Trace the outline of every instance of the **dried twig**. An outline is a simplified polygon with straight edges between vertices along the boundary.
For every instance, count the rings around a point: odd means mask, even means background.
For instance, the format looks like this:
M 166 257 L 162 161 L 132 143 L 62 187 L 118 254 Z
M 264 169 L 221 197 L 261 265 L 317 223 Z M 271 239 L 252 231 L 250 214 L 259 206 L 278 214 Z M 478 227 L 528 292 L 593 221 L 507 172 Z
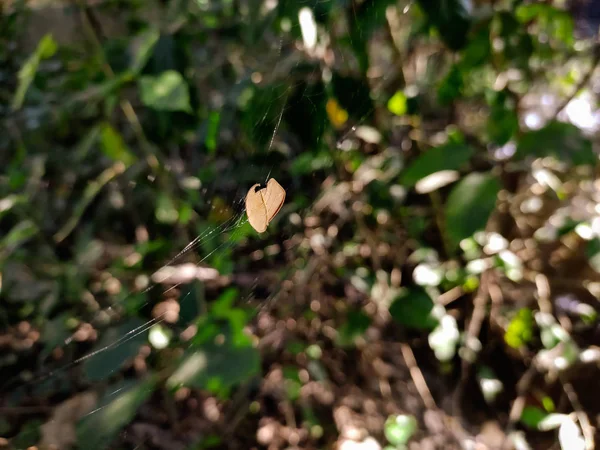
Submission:
M 557 108 L 554 113 L 552 117 L 556 118 L 568 105 L 590 81 L 597 67 L 600 62 L 600 45 L 595 45 L 593 49 L 593 57 L 590 68 L 584 76 L 577 85 L 571 95 L 568 96 Z
M 457 286 L 445 292 L 438 296 L 437 303 L 446 306 L 459 299 L 465 294 L 464 290 L 461 286 Z
M 534 364 L 532 363 L 526 372 L 522 375 L 517 384 L 516 388 L 517 392 L 517 396 L 513 403 L 510 411 L 507 425 L 505 431 L 505 436 L 501 446 L 500 447 L 501 450 L 505 448 L 507 439 L 514 430 L 515 425 L 521 416 L 525 405 L 525 397 L 537 372 Z
M 413 352 L 409 345 L 401 342 L 400 346 L 402 354 L 414 384 L 426 407 L 431 410 L 437 410 L 437 405 L 428 387 L 425 379 L 418 365 Z
M 550 299 L 551 295 L 550 285 L 547 276 L 539 272 L 535 277 L 535 282 L 537 290 L 538 296 L 537 300 L 541 312 L 549 314 L 552 314 L 552 305 Z
M 467 432 L 463 429 L 460 423 L 453 417 L 447 415 L 443 410 L 439 409 L 430 391 L 420 368 L 419 367 L 411 347 L 405 343 L 401 343 L 400 346 L 403 358 L 408 368 L 413 382 L 424 404 L 429 411 L 433 411 L 439 415 L 449 429 L 451 429 L 459 446 L 468 436 Z
M 474 305 L 474 309 L 466 333 L 465 344 L 462 349 L 467 351 L 462 354 L 461 378 L 455 393 L 453 404 L 453 409 L 457 415 L 461 410 L 461 401 L 466 384 L 468 379 L 470 366 L 474 361 L 476 354 L 469 344 L 477 340 L 484 320 L 486 315 L 486 308 L 489 298 L 489 291 L 490 279 L 492 272 L 489 269 L 482 274 L 481 278 L 480 285 L 473 301 Z
M 565 380 L 563 375 L 558 374 L 563 388 L 571 405 L 572 406 L 578 421 L 582 429 L 584 440 L 585 440 L 586 450 L 591 450 L 595 448 L 594 437 L 594 431 L 587 415 L 584 411 L 576 392 L 572 385 L 569 381 Z
M 101 190 L 106 185 L 115 178 L 120 175 L 126 170 L 126 166 L 122 162 L 118 161 L 106 169 L 93 181 L 89 183 L 84 192 L 82 198 L 77 204 L 72 215 L 62 227 L 55 233 L 54 238 L 55 242 L 59 243 L 68 237 L 78 224 L 85 211 Z

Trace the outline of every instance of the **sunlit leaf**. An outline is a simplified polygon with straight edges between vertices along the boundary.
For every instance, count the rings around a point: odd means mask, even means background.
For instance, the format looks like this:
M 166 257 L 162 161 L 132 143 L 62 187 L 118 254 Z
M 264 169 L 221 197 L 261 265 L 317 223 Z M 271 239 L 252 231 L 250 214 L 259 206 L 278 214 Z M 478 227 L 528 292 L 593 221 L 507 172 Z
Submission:
M 330 121 L 334 126 L 336 128 L 340 128 L 347 122 L 348 118 L 348 112 L 341 107 L 338 102 L 334 99 L 329 99 L 326 104 L 326 111 Z
M 214 153 L 217 147 L 218 140 L 219 128 L 221 117 L 221 113 L 218 111 L 214 111 L 209 114 L 209 117 L 207 121 L 205 143 L 206 148 L 212 153 Z
M 120 161 L 124 163 L 127 168 L 134 162 L 136 158 L 126 145 L 121 135 L 109 124 L 105 123 L 101 128 L 100 140 L 102 152 L 111 159 L 115 161 Z
M 516 12 L 516 17 L 523 23 L 527 23 L 533 20 L 541 27 L 543 31 L 547 33 L 552 37 L 561 41 L 566 44 L 572 44 L 574 40 L 574 24 L 572 16 L 566 11 L 558 9 L 549 4 L 541 3 L 533 3 L 529 4 L 522 4 L 517 7 Z
M 36 235 L 39 230 L 35 223 L 29 220 L 24 220 L 13 227 L 2 240 L 0 248 L 6 252 L 11 252 Z
M 167 193 L 159 193 L 157 201 L 155 215 L 158 221 L 162 223 L 170 224 L 174 224 L 179 218 L 179 214 L 174 202 L 170 195 Z
M 385 421 L 384 430 L 385 436 L 389 443 L 395 446 L 401 446 L 407 443 L 417 429 L 417 421 L 412 415 L 399 415 L 397 416 L 391 416 Z
M 394 114 L 400 116 L 406 114 L 407 110 L 407 98 L 403 91 L 397 91 L 389 100 L 387 104 L 388 110 Z
M 510 346 L 517 349 L 530 342 L 533 338 L 533 333 L 534 319 L 531 310 L 527 308 L 522 308 L 514 318 L 510 322 L 506 330 L 504 338 L 506 343 Z
M 423 194 L 432 192 L 441 188 L 456 181 L 460 178 L 459 172 L 454 170 L 441 170 L 443 171 L 436 172 L 421 179 L 416 183 L 415 188 L 416 192 Z
M 13 98 L 12 107 L 13 110 L 20 109 L 23 104 L 27 91 L 34 79 L 41 61 L 48 58 L 52 57 L 58 48 L 57 44 L 51 34 L 46 34 L 39 42 L 35 51 L 25 62 L 21 68 L 18 75 L 19 81 L 17 89 Z
M 193 347 L 185 353 L 178 367 L 168 380 L 167 385 L 172 388 L 183 386 L 193 387 L 218 392 L 245 381 L 260 371 L 260 355 L 257 349 L 250 345 L 235 345 L 229 333 L 224 333 L 214 339 Z
M 168 70 L 157 76 L 145 76 L 140 78 L 139 85 L 140 93 L 142 102 L 147 106 L 156 110 L 165 111 L 181 111 L 191 113 L 192 111 L 190 101 L 188 86 L 180 73 L 172 70 Z
M 133 54 L 131 65 L 131 71 L 138 74 L 144 67 L 152 55 L 152 53 L 160 37 L 160 31 L 154 28 L 149 28 L 134 39 L 132 43 L 131 53 Z

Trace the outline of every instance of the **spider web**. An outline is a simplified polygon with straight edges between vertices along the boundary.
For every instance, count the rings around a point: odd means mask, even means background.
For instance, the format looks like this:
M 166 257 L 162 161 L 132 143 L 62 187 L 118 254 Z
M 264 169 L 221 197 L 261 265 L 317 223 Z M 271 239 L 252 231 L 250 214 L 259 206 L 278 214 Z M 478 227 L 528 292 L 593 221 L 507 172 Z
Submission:
M 62 383 L 70 372 L 79 369 L 81 365 L 101 360 L 108 352 L 120 350 L 132 344 L 132 357 L 139 350 L 140 342 L 145 341 L 148 347 L 148 334 L 161 325 L 172 323 L 167 319 L 171 311 L 167 309 L 147 320 L 132 325 L 125 320 L 105 320 L 109 316 L 128 317 L 131 309 L 140 310 L 160 301 L 150 296 L 158 291 L 158 298 L 175 295 L 181 308 L 193 295 L 193 285 L 196 281 L 209 282 L 220 275 L 217 270 L 211 268 L 210 263 L 215 256 L 222 255 L 232 249 L 244 249 L 243 239 L 248 236 L 248 222 L 243 205 L 246 191 L 251 185 L 240 186 L 232 204 L 233 214 L 217 226 L 211 226 L 196 235 L 179 251 L 156 270 L 146 283 L 142 282 L 129 293 L 101 308 L 86 323 L 105 322 L 106 326 L 95 327 L 93 331 L 99 335 L 93 340 L 95 348 L 87 350 L 82 356 L 77 356 L 77 337 L 78 329 L 54 348 L 53 355 L 58 355 L 53 364 L 49 361 L 51 354 L 46 355 L 45 361 L 35 373 L 22 373 L 2 384 L 0 393 L 10 392 L 12 396 L 20 396 L 22 392 L 35 391 L 39 387 L 54 383 Z M 269 153 L 276 145 L 278 139 L 286 140 L 278 136 L 291 93 L 297 86 L 293 84 L 287 86 L 269 107 L 262 118 L 256 125 L 262 125 L 267 122 L 271 107 L 276 108 L 276 101 L 281 100 L 282 105 L 276 117 L 275 123 L 271 123 L 272 132 L 265 154 Z M 110 387 L 92 409 L 83 416 L 87 419 L 110 407 L 126 387 L 126 382 L 116 387 Z M 267 297 L 254 304 L 259 308 L 268 308 L 278 293 L 270 292 Z M 108 378 L 129 365 L 129 361 L 108 368 Z M 238 303 L 251 304 L 255 293 L 251 291 L 238 299 Z M 268 171 L 262 171 L 263 180 L 254 180 L 266 184 L 274 169 L 272 165 Z M 339 139 L 338 144 L 356 130 L 356 124 Z M 281 58 L 283 38 L 279 43 L 277 54 Z M 271 88 L 275 91 L 284 83 L 274 83 Z M 303 96 L 311 103 L 310 93 L 302 92 Z M 258 239 L 269 241 L 268 228 L 266 234 Z M 312 199 L 305 209 L 310 209 L 317 199 Z M 220 205 L 213 205 L 210 210 L 219 212 Z M 285 214 L 280 213 L 281 220 L 286 220 Z M 70 356 L 72 361 L 64 363 Z M 297 68 L 300 60 L 292 67 Z M 314 112 L 318 108 L 313 104 Z M 183 264 L 183 260 L 192 261 Z M 183 290 L 178 295 L 177 290 Z

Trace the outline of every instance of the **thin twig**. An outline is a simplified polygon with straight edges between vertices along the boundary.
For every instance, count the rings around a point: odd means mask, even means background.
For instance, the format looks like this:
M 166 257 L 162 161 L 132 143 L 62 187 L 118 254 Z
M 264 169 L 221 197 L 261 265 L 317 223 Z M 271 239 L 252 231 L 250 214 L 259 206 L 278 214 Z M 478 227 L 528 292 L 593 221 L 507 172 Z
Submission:
M 548 314 L 552 314 L 551 294 L 550 285 L 548 279 L 546 275 L 539 272 L 535 277 L 535 282 L 537 290 L 538 296 L 538 305 L 541 312 Z
M 93 200 L 94 200 L 103 187 L 116 177 L 125 172 L 127 166 L 119 161 L 106 169 L 93 181 L 89 183 L 84 191 L 83 196 L 76 205 L 73 213 L 63 226 L 57 231 L 53 237 L 55 242 L 59 243 L 68 237 L 78 224 L 85 211 Z
M 585 440 L 586 450 L 591 450 L 595 448 L 594 437 L 594 431 L 592 426 L 586 413 L 585 413 L 575 390 L 570 382 L 565 380 L 563 376 L 559 374 L 559 378 L 569 401 L 574 411 L 578 421 L 582 429 L 584 440 Z
M 522 376 L 519 380 L 516 387 L 517 392 L 517 396 L 513 403 L 510 411 L 507 425 L 505 431 L 505 435 L 500 450 L 504 449 L 506 444 L 507 439 L 514 430 L 516 424 L 521 417 L 525 404 L 526 395 L 537 372 L 534 364 L 532 363 L 525 373 Z
M 556 118 L 568 105 L 579 93 L 589 82 L 598 65 L 600 62 L 600 45 L 595 45 L 593 48 L 593 57 L 590 68 L 588 71 L 577 85 L 572 94 L 567 97 L 557 108 L 555 112 L 552 117 Z
M 431 410 L 438 410 L 437 405 L 428 387 L 425 379 L 418 365 L 413 352 L 409 345 L 401 342 L 400 346 L 402 354 L 414 384 L 426 407 Z
M 470 344 L 478 339 L 482 325 L 486 316 L 486 306 L 490 297 L 489 292 L 490 277 L 492 276 L 492 272 L 488 270 L 481 275 L 480 285 L 473 301 L 474 307 L 470 322 L 466 332 L 465 343 L 462 348 L 463 352 L 462 356 L 461 377 L 454 396 L 453 408 L 456 414 L 461 411 L 461 402 L 468 378 L 469 374 L 469 370 L 477 355 Z
M 399 343 L 403 358 L 409 370 L 410 376 L 424 404 L 429 411 L 434 411 L 442 420 L 445 424 L 453 433 L 456 441 L 459 445 L 469 437 L 467 433 L 462 427 L 460 423 L 453 417 L 447 415 L 443 410 L 439 409 L 428 387 L 427 383 L 417 362 L 411 347 L 405 343 Z
M 438 300 L 437 303 L 442 305 L 447 306 L 453 302 L 460 298 L 465 294 L 464 290 L 461 286 L 457 286 L 445 292 L 438 296 Z

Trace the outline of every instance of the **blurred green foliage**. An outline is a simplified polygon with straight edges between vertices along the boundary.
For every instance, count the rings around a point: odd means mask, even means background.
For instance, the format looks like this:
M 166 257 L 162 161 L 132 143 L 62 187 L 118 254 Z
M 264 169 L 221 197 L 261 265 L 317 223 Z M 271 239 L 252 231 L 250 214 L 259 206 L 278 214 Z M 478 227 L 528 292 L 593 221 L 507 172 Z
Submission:
M 71 416 L 79 448 L 126 448 L 141 408 L 159 402 L 176 430 L 178 395 L 194 393 L 219 402 L 222 423 L 244 423 L 242 440 L 261 440 L 255 415 L 270 414 L 303 431 L 303 445 L 327 448 L 344 434 L 320 408 L 333 408 L 338 398 L 315 405 L 306 393 L 316 385 L 332 395 L 337 384 L 353 385 L 368 397 L 374 364 L 354 361 L 375 353 L 371 347 L 388 341 L 416 343 L 430 381 L 475 364 L 500 374 L 496 353 L 514 363 L 515 374 L 535 361 L 537 370 L 550 375 L 590 361 L 589 335 L 596 326 L 596 308 L 581 298 L 562 304 L 552 296 L 558 287 L 598 298 L 599 199 L 590 187 L 597 184 L 595 97 L 578 116 L 567 109 L 587 91 L 600 55 L 596 43 L 576 38 L 571 13 L 552 2 L 366 1 L 104 1 L 91 6 L 82 0 L 64 8 L 65 16 L 54 23 L 22 1 L 0 6 L 0 167 L 0 275 L 0 336 L 8 343 L 0 360 L 0 408 L 55 406 L 87 389 L 103 393 L 92 410 Z M 245 220 L 243 201 L 248 187 L 274 177 L 288 190 L 285 205 L 264 235 L 257 235 Z M 425 430 L 421 408 L 381 419 L 382 428 L 369 431 L 390 448 L 401 448 Z M 50 412 L 0 420 L 0 433 L 17 449 L 47 440 Z M 565 414 L 541 426 L 553 410 L 529 404 L 502 424 L 509 430 L 517 416 L 526 427 L 548 430 L 576 426 Z M 234 445 L 213 428 L 186 435 L 188 449 Z M 279 369 L 282 386 L 276 413 L 270 412 L 265 390 Z M 515 383 L 515 375 L 506 370 L 491 382 Z M 540 403 L 559 404 L 550 385 Z M 65 17 L 78 23 L 74 31 L 63 30 Z M 177 268 L 165 278 L 158 277 L 165 265 Z M 399 406 L 405 393 L 392 393 Z M 462 378 L 451 387 L 461 392 Z

